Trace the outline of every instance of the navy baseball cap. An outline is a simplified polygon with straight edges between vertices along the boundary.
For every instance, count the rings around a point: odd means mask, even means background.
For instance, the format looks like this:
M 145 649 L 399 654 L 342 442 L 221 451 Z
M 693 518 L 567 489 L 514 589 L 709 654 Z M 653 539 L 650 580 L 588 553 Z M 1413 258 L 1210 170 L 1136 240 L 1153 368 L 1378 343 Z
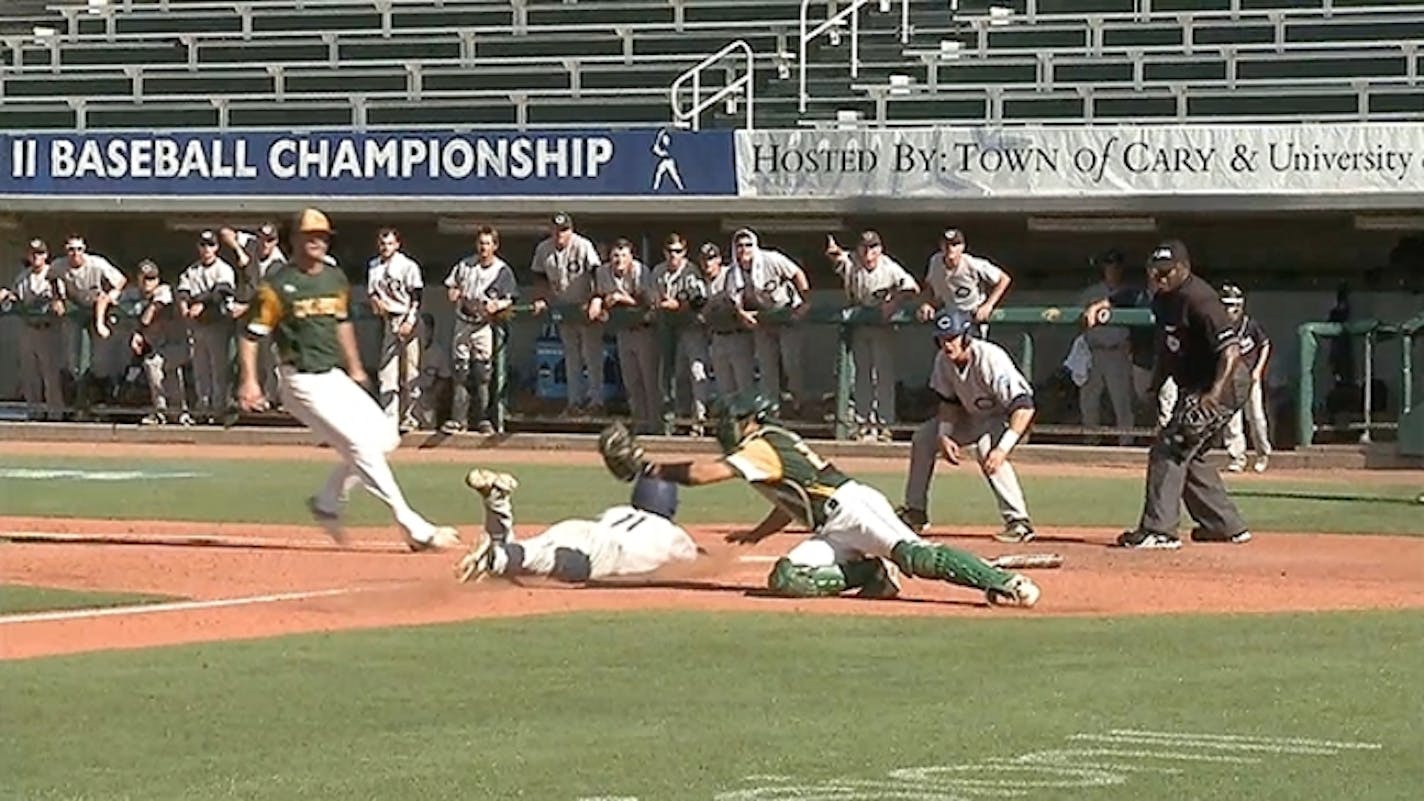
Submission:
M 703 260 L 709 260 L 722 257 L 720 251 L 717 245 L 711 242 L 705 242 L 699 249 L 700 255 Z
M 551 223 L 555 229 L 560 231 L 567 230 L 571 230 L 574 226 L 572 216 L 565 212 L 557 212 L 551 219 Z
M 975 328 L 975 323 L 972 317 L 965 311 L 955 308 L 946 308 L 938 313 L 933 322 L 935 340 L 939 341 L 972 335 Z
M 276 241 L 279 237 L 276 227 L 271 223 L 264 223 L 258 229 L 257 234 L 260 239 L 267 241 Z
M 218 239 L 214 231 L 210 230 L 204 230 L 199 234 L 198 242 L 200 246 L 207 246 L 216 247 L 218 244 Z

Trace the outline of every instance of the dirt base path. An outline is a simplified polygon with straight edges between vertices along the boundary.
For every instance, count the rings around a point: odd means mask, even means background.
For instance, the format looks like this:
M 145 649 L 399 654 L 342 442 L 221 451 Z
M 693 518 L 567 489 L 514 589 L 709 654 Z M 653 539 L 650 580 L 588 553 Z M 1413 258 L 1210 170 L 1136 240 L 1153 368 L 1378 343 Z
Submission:
M 1424 586 L 1417 567 L 1424 562 L 1424 538 L 1315 535 L 1264 535 L 1245 546 L 1187 544 L 1180 552 L 1129 552 L 1107 547 L 1115 531 L 1050 528 L 1030 546 L 1005 546 L 992 541 L 986 528 L 945 540 L 985 556 L 1014 552 L 1057 552 L 1067 557 L 1064 568 L 1033 573 L 1044 592 L 1038 608 L 1028 611 L 989 608 L 979 593 L 935 582 L 907 579 L 902 600 L 870 602 L 853 599 L 787 600 L 759 594 L 772 560 L 798 542 L 798 535 L 779 535 L 751 548 L 723 545 L 723 527 L 700 527 L 692 533 L 711 553 L 682 571 L 622 584 L 585 587 L 492 580 L 478 585 L 457 585 L 450 576 L 457 554 L 409 554 L 388 530 L 354 529 L 349 550 L 338 550 L 316 528 L 195 523 L 0 518 L 0 529 L 20 539 L 1 545 L 0 582 L 69 588 L 170 594 L 192 600 L 174 605 L 0 616 L 0 658 L 12 659 L 101 650 L 575 611 L 643 609 L 703 609 L 835 614 L 1003 616 L 1257 612 L 1424 607 Z M 44 531 L 72 541 L 29 541 Z M 520 527 L 521 536 L 536 534 L 538 528 Z

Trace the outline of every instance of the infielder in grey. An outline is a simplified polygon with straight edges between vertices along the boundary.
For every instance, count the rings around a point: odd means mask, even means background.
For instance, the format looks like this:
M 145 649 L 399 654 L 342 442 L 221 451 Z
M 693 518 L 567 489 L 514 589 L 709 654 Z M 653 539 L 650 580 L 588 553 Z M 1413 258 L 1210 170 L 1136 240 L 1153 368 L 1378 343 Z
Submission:
M 989 260 L 969 254 L 965 251 L 966 241 L 961 229 L 951 228 L 943 232 L 940 250 L 929 259 L 923 290 L 924 295 L 917 316 L 921 322 L 931 321 L 939 309 L 954 308 L 970 313 L 979 325 L 981 337 L 987 336 L 987 322 L 1009 288 L 1011 278 L 1006 271 Z
M 904 301 L 919 291 L 917 283 L 899 263 L 883 252 L 883 244 L 877 231 L 863 231 L 855 254 L 846 253 L 832 236 L 828 236 L 826 253 L 844 283 L 848 302 L 854 305 L 879 311 L 879 324 L 857 324 L 851 330 L 851 343 L 855 366 L 854 403 L 856 419 L 862 438 L 888 441 L 892 438 L 889 426 L 895 422 L 895 383 L 896 379 L 894 329 L 888 322 Z
M 445 280 L 448 298 L 456 309 L 451 351 L 453 390 L 451 416 L 442 427 L 443 433 L 454 434 L 465 430 L 470 418 L 471 388 L 473 383 L 476 429 L 483 434 L 495 433 L 490 419 L 491 385 L 493 377 L 494 333 L 493 324 L 514 304 L 518 291 L 512 268 L 498 256 L 500 241 L 498 231 L 492 227 L 482 225 L 476 232 L 476 253 L 457 262 Z
M 675 357 L 673 361 L 673 374 L 669 383 L 676 389 L 682 376 L 686 376 L 691 392 L 691 408 L 695 432 L 704 428 L 707 419 L 708 405 L 711 394 L 711 376 L 708 337 L 702 315 L 708 300 L 707 285 L 700 271 L 688 260 L 686 239 L 674 232 L 667 239 L 664 246 L 665 260 L 653 269 L 653 281 L 657 291 L 657 308 L 675 332 Z
M 48 248 L 42 240 L 34 239 L 29 242 L 24 271 L 17 277 L 12 288 L 0 287 L 0 302 L 7 310 L 14 304 L 18 304 L 21 321 L 18 371 L 29 420 L 51 419 L 57 421 L 63 418 L 62 372 L 64 368 L 63 335 L 62 326 L 66 310 L 64 284 L 58 279 L 56 270 L 47 262 Z
M 749 229 L 739 229 L 733 236 L 735 266 L 729 291 L 741 294 L 740 315 L 746 325 L 753 330 L 757 365 L 760 370 L 762 395 L 780 406 L 783 372 L 794 408 L 807 400 L 805 393 L 801 330 L 797 324 L 809 311 L 809 282 L 803 269 L 784 253 L 760 247 L 758 236 Z
M 593 243 L 573 230 L 573 220 L 567 213 L 559 212 L 551 219 L 551 235 L 536 246 L 531 266 L 536 282 L 534 307 L 536 315 L 553 306 L 559 314 L 558 328 L 563 348 L 567 380 L 567 414 L 578 414 L 585 410 L 594 415 L 602 415 L 604 375 L 603 348 L 603 324 L 592 311 L 590 302 L 594 294 L 593 279 L 601 260 Z M 583 374 L 587 369 L 587 385 Z
M 368 262 L 367 279 L 368 299 L 373 312 L 383 323 L 383 334 L 378 370 L 378 401 L 387 417 L 403 433 L 415 430 L 418 426 L 414 418 L 412 394 L 420 372 L 420 341 L 418 333 L 423 282 L 421 266 L 401 250 L 402 241 L 397 230 L 384 227 L 377 235 L 377 255 Z
M 595 281 L 595 295 L 590 305 L 591 316 L 607 321 L 615 310 L 621 313 L 615 321 L 619 363 L 635 429 L 651 432 L 659 428 L 662 405 L 662 394 L 658 378 L 660 362 L 657 339 L 652 320 L 657 298 L 657 288 L 650 270 L 632 256 L 632 242 L 621 237 L 611 246 L 609 263 L 599 268 Z
M 85 240 L 77 235 L 71 235 L 66 242 L 66 262 L 60 266 L 57 260 L 51 263 L 51 275 L 63 281 L 66 302 L 81 309 L 84 314 L 66 317 L 65 331 L 65 367 L 79 379 L 79 352 L 82 337 L 88 336 L 91 344 L 89 373 L 102 382 L 120 373 L 129 362 L 128 342 L 114 339 L 108 321 L 110 307 L 117 303 L 127 283 L 127 279 L 113 263 L 102 255 L 89 252 Z M 81 381 L 78 403 L 81 410 L 87 410 L 95 399 L 87 381 Z
M 183 272 L 178 283 L 177 294 L 181 315 L 190 321 L 198 413 L 210 424 L 226 412 L 231 393 L 234 322 L 231 314 L 235 307 L 235 272 L 228 263 L 218 257 L 218 236 L 212 231 L 205 230 L 200 234 L 197 246 L 198 259 Z
M 146 425 L 162 425 L 169 422 L 170 398 L 174 401 L 180 411 L 176 421 L 182 425 L 192 425 L 193 420 L 188 410 L 187 396 L 182 369 L 192 358 L 192 345 L 186 325 L 179 316 L 175 294 L 172 288 L 161 280 L 159 268 L 151 260 L 145 260 L 138 265 L 138 288 L 140 295 L 139 324 L 131 339 L 131 346 L 135 355 L 141 357 L 145 376 L 148 384 L 153 411 L 140 422 Z
M 972 446 L 1004 521 L 1004 529 L 994 537 L 1001 542 L 1027 542 L 1034 536 L 1022 488 L 1008 457 L 1021 438 L 1027 433 L 1036 412 L 1031 384 L 1001 347 L 991 342 L 976 338 L 977 322 L 965 311 L 950 309 L 940 313 L 934 322 L 937 350 L 929 385 L 939 398 L 939 414 L 924 423 L 914 435 L 902 520 L 917 531 L 927 527 L 928 489 L 938 454 L 952 464 L 959 464 L 962 447 Z
M 733 291 L 734 282 L 729 280 L 736 271 L 725 266 L 719 248 L 710 241 L 702 245 L 699 252 L 701 271 L 708 288 L 708 301 L 703 313 L 710 337 L 709 352 L 718 393 L 724 397 L 755 389 L 755 355 L 753 335 L 742 316 L 740 291 Z
M 1079 392 L 1082 425 L 1093 429 L 1101 425 L 1101 401 L 1105 390 L 1110 399 L 1116 427 L 1120 429 L 1132 428 L 1134 421 L 1132 358 L 1130 330 L 1122 326 L 1105 325 L 1088 327 L 1083 334 L 1091 355 L 1087 380 Z M 1105 298 L 1112 297 L 1123 288 L 1123 255 L 1113 249 L 1095 260 L 1102 271 L 1102 281 L 1087 288 L 1080 297 L 1081 305 L 1087 307 Z M 1119 434 L 1118 442 L 1122 445 L 1130 445 L 1132 436 Z

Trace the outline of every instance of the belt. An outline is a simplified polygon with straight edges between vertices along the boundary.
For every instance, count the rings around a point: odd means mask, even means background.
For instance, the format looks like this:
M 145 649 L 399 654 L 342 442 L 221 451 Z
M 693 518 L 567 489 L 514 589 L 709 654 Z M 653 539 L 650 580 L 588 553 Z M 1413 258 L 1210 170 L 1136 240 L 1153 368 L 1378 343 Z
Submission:
M 54 322 L 45 320 L 41 321 L 28 321 L 24 322 L 26 326 L 33 329 L 50 329 L 54 324 Z
M 736 330 L 730 330 L 726 331 L 718 330 L 712 330 L 711 333 L 717 336 L 727 336 L 750 335 L 751 331 L 743 329 L 738 329 Z

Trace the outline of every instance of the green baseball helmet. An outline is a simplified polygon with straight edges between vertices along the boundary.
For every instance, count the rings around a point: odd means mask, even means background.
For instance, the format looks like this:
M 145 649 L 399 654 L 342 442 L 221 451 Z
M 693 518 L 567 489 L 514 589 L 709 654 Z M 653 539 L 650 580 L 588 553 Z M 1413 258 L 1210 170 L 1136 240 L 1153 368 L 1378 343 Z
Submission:
M 774 408 L 774 404 L 754 389 L 748 389 L 728 396 L 715 402 L 713 412 L 716 422 L 716 434 L 719 444 L 725 453 L 729 453 L 736 449 L 742 438 L 741 432 L 742 424 L 749 419 L 754 419 L 759 422 L 765 421 Z

